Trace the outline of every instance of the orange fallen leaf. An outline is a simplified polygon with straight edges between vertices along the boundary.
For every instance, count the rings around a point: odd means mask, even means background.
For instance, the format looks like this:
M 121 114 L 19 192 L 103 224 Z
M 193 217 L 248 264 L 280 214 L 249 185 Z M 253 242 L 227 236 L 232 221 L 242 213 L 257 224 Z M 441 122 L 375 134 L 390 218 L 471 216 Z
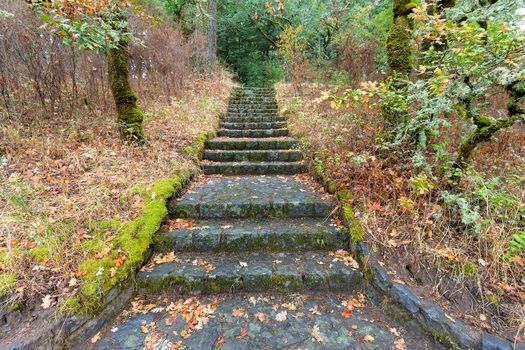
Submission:
M 352 316 L 352 310 L 348 309 L 350 308 L 344 308 L 342 312 L 342 316 L 345 318 L 351 318 Z
M 242 329 L 241 327 L 240 336 L 242 337 L 246 337 L 247 335 L 247 330 L 244 326 Z
M 365 335 L 367 336 L 364 336 L 363 340 L 366 342 L 374 342 L 375 340 L 375 338 L 374 337 L 370 335 Z

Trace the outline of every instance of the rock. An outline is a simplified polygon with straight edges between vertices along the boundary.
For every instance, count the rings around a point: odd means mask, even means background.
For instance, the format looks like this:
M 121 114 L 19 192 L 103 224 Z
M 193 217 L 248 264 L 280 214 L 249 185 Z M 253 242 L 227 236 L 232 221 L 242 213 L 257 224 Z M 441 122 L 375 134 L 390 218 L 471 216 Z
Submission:
M 482 343 L 481 350 L 512 350 L 512 348 L 510 342 L 494 335 L 490 334 L 486 332 L 483 332 L 482 339 Z

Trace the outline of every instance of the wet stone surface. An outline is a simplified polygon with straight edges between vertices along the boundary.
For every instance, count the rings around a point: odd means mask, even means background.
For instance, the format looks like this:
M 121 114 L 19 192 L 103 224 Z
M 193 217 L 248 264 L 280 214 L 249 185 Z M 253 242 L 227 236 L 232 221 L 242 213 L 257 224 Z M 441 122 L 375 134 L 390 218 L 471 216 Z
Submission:
M 107 332 L 92 346 L 96 349 L 144 349 L 148 346 L 152 349 L 308 349 L 411 349 L 418 350 L 442 348 L 425 338 L 419 338 L 405 329 L 397 327 L 377 309 L 368 305 L 361 295 L 346 296 L 328 295 L 322 298 L 303 295 L 292 295 L 284 298 L 268 295 L 246 295 L 228 296 L 220 295 L 216 297 L 196 298 L 137 298 L 130 309 L 123 313 L 120 319 L 108 328 Z
M 171 217 L 196 218 L 202 218 L 285 217 L 328 217 L 331 213 L 335 204 L 332 198 L 315 191 L 308 183 L 298 181 L 294 176 L 253 176 L 215 177 L 211 176 L 207 182 L 188 192 L 180 199 L 174 200 L 169 203 Z
M 357 269 L 357 262 L 342 251 L 322 253 L 318 252 L 261 253 L 254 252 L 247 255 L 239 254 L 208 254 L 200 255 L 193 253 L 184 253 L 176 255 L 168 255 L 170 261 L 156 264 L 150 264 L 141 270 L 137 276 L 137 284 L 141 291 L 156 294 L 162 294 L 173 292 L 181 294 L 202 294 L 243 290 L 253 292 L 275 291 L 290 292 L 306 290 L 327 291 L 352 291 L 360 289 L 363 285 L 363 274 Z M 157 255 L 162 258 L 167 255 Z

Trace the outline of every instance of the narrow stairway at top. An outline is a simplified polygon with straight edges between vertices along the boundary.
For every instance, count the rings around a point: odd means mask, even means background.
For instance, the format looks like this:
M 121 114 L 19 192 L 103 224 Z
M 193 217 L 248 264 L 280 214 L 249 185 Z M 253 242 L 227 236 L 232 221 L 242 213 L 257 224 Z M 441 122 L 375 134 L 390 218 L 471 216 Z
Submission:
M 409 348 L 418 349 L 441 349 L 426 338 L 412 334 L 391 320 L 365 296 L 363 274 L 349 253 L 350 243 L 348 231 L 332 219 L 337 203 L 308 177 L 296 139 L 290 138 L 285 118 L 279 115 L 273 89 L 237 88 L 232 96 L 228 113 L 222 123 L 217 137 L 207 142 L 202 167 L 205 174 L 182 197 L 169 202 L 170 217 L 180 224 L 171 231 L 160 233 L 155 248 L 156 254 L 137 276 L 138 294 L 131 305 L 93 346 L 99 349 L 379 349 Z

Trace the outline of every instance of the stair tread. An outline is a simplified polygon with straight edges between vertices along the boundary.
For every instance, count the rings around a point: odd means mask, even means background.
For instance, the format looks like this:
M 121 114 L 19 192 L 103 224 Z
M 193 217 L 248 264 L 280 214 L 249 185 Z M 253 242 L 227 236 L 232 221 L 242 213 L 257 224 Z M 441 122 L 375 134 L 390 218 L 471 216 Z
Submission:
M 237 176 L 229 177 L 215 176 L 205 177 L 206 182 L 190 190 L 180 198 L 169 201 L 170 214 L 175 217 L 198 217 L 202 218 L 239 217 L 296 217 L 300 216 L 309 217 L 325 217 L 329 216 L 335 204 L 332 196 L 315 190 L 313 186 L 297 176 L 261 175 L 257 176 Z
M 337 225 L 334 221 L 320 218 L 293 218 L 289 219 L 258 220 L 248 219 L 206 219 L 190 221 L 192 227 L 184 227 L 160 234 L 161 245 L 157 251 L 194 251 L 198 252 L 209 251 L 244 251 L 267 250 L 271 251 L 304 250 L 342 248 L 348 248 L 349 238 L 345 229 Z
M 213 253 L 198 254 L 194 252 L 176 254 L 170 253 L 158 255 L 137 274 L 137 283 L 139 288 L 147 292 L 160 293 L 168 292 L 185 294 L 192 293 L 209 293 L 235 291 L 247 291 L 290 290 L 297 291 L 305 289 L 314 290 L 354 290 L 361 287 L 363 278 L 356 261 L 346 252 L 342 250 L 330 252 L 321 252 L 317 251 L 297 252 L 266 253 L 257 252 L 237 254 L 233 253 Z

